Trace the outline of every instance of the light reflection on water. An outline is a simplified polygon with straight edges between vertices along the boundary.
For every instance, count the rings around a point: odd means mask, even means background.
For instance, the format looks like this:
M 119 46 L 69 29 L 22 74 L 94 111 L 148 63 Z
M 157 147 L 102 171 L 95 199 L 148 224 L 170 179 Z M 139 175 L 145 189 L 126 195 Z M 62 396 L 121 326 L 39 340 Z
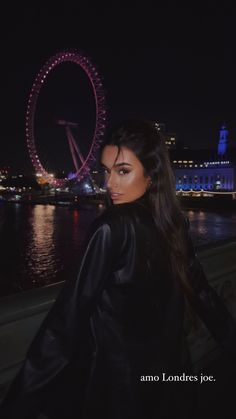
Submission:
M 32 280 L 33 284 L 37 282 L 37 278 L 45 279 L 47 283 L 47 278 L 54 278 L 60 268 L 60 263 L 57 259 L 55 251 L 54 237 L 55 223 L 55 207 L 47 205 L 38 205 L 32 208 L 32 214 L 29 218 L 29 228 L 27 231 L 27 238 L 25 252 L 25 262 L 22 267 L 26 276 L 29 269 L 33 273 L 34 277 Z
M 211 212 L 199 210 L 190 210 L 185 212 L 189 219 L 191 228 L 191 233 L 194 244 L 198 246 L 226 239 L 236 239 L 236 212 Z
M 88 210 L 70 209 L 64 207 L 45 205 L 25 206 L 18 204 L 0 205 L 0 296 L 6 295 L 60 281 L 77 274 L 79 265 L 79 258 L 84 237 L 94 217 L 102 211 L 102 207 Z M 236 237 L 236 213 L 220 213 L 197 210 L 185 212 L 190 221 L 192 238 L 195 245 L 200 245 L 215 241 Z
M 77 274 L 79 257 L 82 242 L 90 223 L 97 213 L 93 210 L 89 211 L 80 211 L 76 209 L 71 210 L 65 207 L 46 205 L 25 206 L 9 204 L 0 206 L 0 249 L 2 257 L 0 260 L 0 296 L 6 295 L 64 280 L 69 276 Z

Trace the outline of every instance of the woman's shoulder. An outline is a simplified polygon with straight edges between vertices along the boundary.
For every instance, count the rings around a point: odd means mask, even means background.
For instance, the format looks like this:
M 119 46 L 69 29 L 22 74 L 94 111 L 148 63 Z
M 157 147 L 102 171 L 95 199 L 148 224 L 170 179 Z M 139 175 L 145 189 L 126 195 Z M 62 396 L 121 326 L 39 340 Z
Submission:
M 111 227 L 112 227 L 118 223 L 121 223 L 124 218 L 128 215 L 130 205 L 128 204 L 123 204 L 121 205 L 113 205 L 102 210 L 102 211 L 93 221 L 93 225 L 99 227 L 103 225 L 107 224 Z
M 90 225 L 89 229 L 89 233 L 92 234 L 96 231 L 99 230 L 101 233 L 106 231 L 111 233 L 111 231 L 118 230 L 116 231 L 122 230 L 122 225 L 124 221 L 124 209 L 122 208 L 116 208 L 116 206 L 112 206 L 101 210 L 103 211 L 96 216 L 95 217 Z
M 148 208 L 136 201 L 131 202 L 123 203 L 122 204 L 112 205 L 103 210 L 103 212 L 95 219 L 95 223 L 99 225 L 106 223 L 112 225 L 119 223 L 130 222 L 132 221 L 132 218 L 139 216 L 141 217 L 143 213 L 146 217 L 150 212 Z
M 90 231 L 92 234 L 99 229 L 100 234 L 110 235 L 112 237 L 117 241 L 121 242 L 126 239 L 129 240 L 132 235 L 143 226 L 153 226 L 153 219 L 151 214 L 146 207 L 144 207 L 138 203 L 134 201 L 129 203 L 124 203 L 110 206 L 103 210 L 103 212 L 96 217 L 93 221 L 90 227 Z
M 85 247 L 92 240 L 100 238 L 104 242 L 109 243 L 109 246 L 121 247 L 125 237 L 127 236 L 127 228 L 126 226 L 130 224 L 125 222 L 126 218 L 124 208 L 118 208 L 114 205 L 103 210 L 100 214 L 95 217 L 89 227 L 87 237 L 85 241 Z

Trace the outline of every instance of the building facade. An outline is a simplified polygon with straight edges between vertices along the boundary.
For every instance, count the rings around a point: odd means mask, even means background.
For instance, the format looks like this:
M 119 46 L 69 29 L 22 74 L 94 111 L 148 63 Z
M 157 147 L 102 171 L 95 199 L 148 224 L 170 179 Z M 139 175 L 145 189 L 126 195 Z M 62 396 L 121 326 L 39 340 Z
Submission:
M 220 130 L 218 147 L 217 152 L 217 158 L 205 161 L 196 160 L 194 154 L 195 154 L 193 150 L 191 154 L 193 159 L 178 160 L 176 159 L 172 161 L 176 182 L 176 191 L 199 191 L 203 190 L 210 191 L 227 191 L 229 192 L 236 191 L 236 161 L 229 158 L 228 141 L 227 137 L 229 133 L 224 125 Z
M 174 170 L 176 181 L 176 190 L 195 190 L 228 191 L 236 191 L 236 165 L 229 163 L 219 164 L 207 165 L 202 167 L 184 168 L 174 168 Z

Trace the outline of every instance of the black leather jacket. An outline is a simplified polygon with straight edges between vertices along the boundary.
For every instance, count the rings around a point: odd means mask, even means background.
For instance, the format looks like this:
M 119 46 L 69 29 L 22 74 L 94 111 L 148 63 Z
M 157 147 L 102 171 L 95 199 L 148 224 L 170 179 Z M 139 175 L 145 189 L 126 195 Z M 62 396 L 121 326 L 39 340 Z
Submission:
M 185 308 L 183 292 L 178 282 L 174 281 L 168 266 L 168 260 L 144 196 L 134 202 L 113 206 L 105 211 L 93 222 L 85 243 L 77 279 L 68 279 L 54 305 L 44 321 L 28 351 L 23 367 L 11 386 L 5 399 L 2 408 L 6 415 L 1 417 L 17 417 L 32 418 L 39 410 L 51 412 L 52 417 L 72 417 L 69 407 L 76 412 L 74 417 L 93 418 L 101 411 L 106 418 L 138 418 L 139 401 L 144 397 L 140 387 L 140 377 L 146 375 L 159 376 L 163 373 L 178 373 L 190 371 L 184 338 L 184 329 L 183 325 Z M 235 325 L 232 318 L 216 293 L 209 285 L 194 250 L 189 232 L 189 224 L 186 219 L 186 236 L 189 252 L 189 280 L 194 290 L 192 305 L 211 332 L 225 349 L 235 348 Z

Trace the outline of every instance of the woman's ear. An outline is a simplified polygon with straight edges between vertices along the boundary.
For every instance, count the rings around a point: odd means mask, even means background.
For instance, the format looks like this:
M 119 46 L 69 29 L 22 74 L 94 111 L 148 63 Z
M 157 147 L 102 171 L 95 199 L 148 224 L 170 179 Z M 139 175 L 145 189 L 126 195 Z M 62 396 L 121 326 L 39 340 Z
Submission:
M 150 176 L 147 176 L 147 189 L 149 189 L 150 188 L 152 184 L 152 180 Z

